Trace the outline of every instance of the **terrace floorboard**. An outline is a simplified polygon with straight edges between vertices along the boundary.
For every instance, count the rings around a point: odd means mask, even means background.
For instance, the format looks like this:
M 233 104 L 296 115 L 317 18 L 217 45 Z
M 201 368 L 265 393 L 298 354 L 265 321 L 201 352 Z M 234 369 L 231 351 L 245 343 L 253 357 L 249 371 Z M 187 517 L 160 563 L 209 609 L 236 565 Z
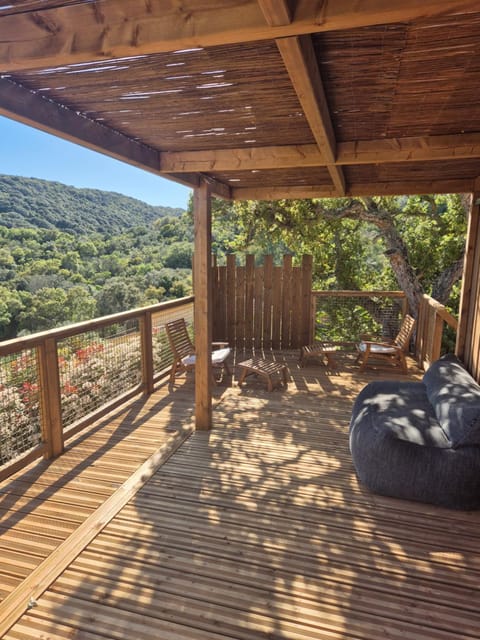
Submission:
M 367 371 L 361 375 L 350 356 L 339 356 L 336 370 L 314 365 L 299 369 L 294 354 L 277 353 L 270 356 L 289 365 L 292 378 L 287 390 L 266 391 L 264 381 L 252 379 L 241 388 L 229 382 L 215 389 L 214 428 L 209 432 L 192 433 L 158 469 L 145 476 L 143 485 L 72 557 L 4 636 L 5 640 L 24 640 L 36 638 L 98 640 L 108 638 L 246 640 L 265 638 L 329 640 L 336 638 L 441 640 L 478 637 L 480 582 L 480 513 L 453 511 L 372 495 L 358 484 L 348 450 L 348 426 L 353 397 L 372 378 L 405 376 Z M 51 563 L 55 548 L 86 521 L 158 446 L 192 428 L 193 379 L 178 380 L 171 393 L 163 386 L 149 399 L 141 399 L 80 437 L 64 456 L 49 465 L 38 463 L 1 486 L 6 503 L 0 544 L 8 564 L 2 570 L 2 592 L 31 597 L 29 576 Z M 410 362 L 411 378 L 419 375 Z

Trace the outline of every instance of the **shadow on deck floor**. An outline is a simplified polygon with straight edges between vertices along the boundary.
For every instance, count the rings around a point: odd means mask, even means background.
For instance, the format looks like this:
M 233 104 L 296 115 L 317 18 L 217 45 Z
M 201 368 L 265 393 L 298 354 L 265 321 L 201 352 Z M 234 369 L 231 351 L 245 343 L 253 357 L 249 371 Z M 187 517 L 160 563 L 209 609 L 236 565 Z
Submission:
M 348 451 L 348 425 L 352 401 L 359 389 L 373 377 L 393 377 L 382 372 L 359 375 L 350 355 L 341 355 L 336 371 L 319 366 L 297 367 L 295 353 L 272 354 L 272 358 L 287 362 L 293 379 L 287 388 L 267 392 L 263 381 L 251 379 L 240 389 L 230 380 L 215 388 L 214 428 L 209 432 L 188 433 L 192 425 L 193 378 L 179 380 L 168 395 L 166 386 L 146 400 L 142 399 L 106 421 L 50 465 L 42 463 L 2 486 L 4 506 L 1 544 L 3 594 L 15 587 L 23 606 L 33 597 L 32 606 L 4 636 L 5 640 L 38 638 L 99 640 L 107 638 L 245 640 L 262 638 L 303 639 L 361 638 L 428 639 L 478 638 L 480 581 L 479 534 L 480 514 L 456 512 L 375 496 L 358 485 Z M 137 491 L 84 545 L 80 543 L 58 576 L 46 581 L 38 594 L 30 577 L 35 566 L 50 567 L 53 549 L 95 512 L 155 449 L 178 437 L 188 438 L 157 470 L 149 464 Z

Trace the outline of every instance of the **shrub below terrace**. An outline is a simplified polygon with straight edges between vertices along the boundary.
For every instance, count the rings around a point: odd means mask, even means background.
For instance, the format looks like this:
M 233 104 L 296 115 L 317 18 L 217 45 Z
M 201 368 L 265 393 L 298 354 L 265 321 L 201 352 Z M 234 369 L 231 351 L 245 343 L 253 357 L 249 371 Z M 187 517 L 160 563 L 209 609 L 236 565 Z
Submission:
M 64 429 L 141 383 L 141 363 L 139 335 L 137 331 L 102 338 L 97 334 L 76 336 L 67 340 L 60 346 L 58 360 L 60 381 L 62 418 Z M 41 424 L 36 353 L 32 350 L 0 359 L 0 466 L 40 443 L 41 439 Z M 153 334 L 153 356 L 155 373 L 165 369 L 172 364 L 172 356 L 164 331 L 155 327 Z
M 0 465 L 5 463 L 24 452 L 39 444 L 41 437 L 38 394 L 38 388 L 36 384 L 25 382 L 18 388 L 0 385 Z
M 63 425 L 67 427 L 140 383 L 141 377 L 140 355 L 138 349 L 125 353 L 124 345 L 113 346 L 106 340 L 79 349 L 68 359 L 60 359 L 61 401 Z
M 139 351 L 126 354 L 122 346 L 113 347 L 106 341 L 100 341 L 81 348 L 68 355 L 59 357 L 59 366 L 61 390 L 61 402 L 63 426 L 67 427 L 139 383 L 141 378 Z M 15 358 L 5 358 L 0 361 L 3 382 L 0 387 L 0 464 L 3 464 L 38 444 L 41 439 L 40 408 L 36 360 L 23 354 Z

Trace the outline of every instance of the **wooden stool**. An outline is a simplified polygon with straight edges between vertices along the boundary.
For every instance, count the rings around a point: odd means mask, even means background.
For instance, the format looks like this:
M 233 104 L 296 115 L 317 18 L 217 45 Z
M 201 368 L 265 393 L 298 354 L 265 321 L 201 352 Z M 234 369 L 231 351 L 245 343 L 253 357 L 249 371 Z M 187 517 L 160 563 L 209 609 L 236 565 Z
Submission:
M 337 363 L 334 357 L 335 347 L 329 346 L 321 342 L 316 342 L 309 345 L 304 346 L 301 348 L 299 362 L 300 366 L 303 367 L 309 359 L 318 358 L 324 358 L 328 366 L 333 369 L 337 367 Z
M 238 386 L 241 386 L 247 376 L 252 375 L 257 375 L 266 379 L 268 391 L 272 391 L 274 387 L 273 377 L 277 376 L 280 378 L 280 382 L 287 386 L 289 377 L 287 365 L 254 357 L 248 360 L 238 363 L 238 368 L 243 369 L 238 382 Z

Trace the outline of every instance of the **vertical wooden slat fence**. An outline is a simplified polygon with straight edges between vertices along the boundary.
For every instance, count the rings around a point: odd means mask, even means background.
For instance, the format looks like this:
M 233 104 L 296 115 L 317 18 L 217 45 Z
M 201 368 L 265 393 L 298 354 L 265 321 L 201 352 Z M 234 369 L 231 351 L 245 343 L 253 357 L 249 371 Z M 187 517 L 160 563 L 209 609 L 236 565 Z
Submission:
M 301 266 L 293 266 L 291 254 L 284 256 L 282 266 L 274 266 L 272 256 L 264 256 L 263 265 L 255 266 L 254 255 L 246 255 L 245 266 L 237 265 L 235 255 L 228 255 L 225 266 L 213 265 L 213 302 L 215 311 L 214 326 L 214 340 L 227 340 L 231 346 L 242 350 L 269 348 L 279 349 L 297 348 L 311 339 L 311 323 L 310 319 L 312 276 L 312 256 L 304 256 Z
M 273 277 L 273 257 L 270 255 L 264 257 L 263 280 L 263 344 L 264 348 L 269 349 L 272 347 L 272 301 Z

